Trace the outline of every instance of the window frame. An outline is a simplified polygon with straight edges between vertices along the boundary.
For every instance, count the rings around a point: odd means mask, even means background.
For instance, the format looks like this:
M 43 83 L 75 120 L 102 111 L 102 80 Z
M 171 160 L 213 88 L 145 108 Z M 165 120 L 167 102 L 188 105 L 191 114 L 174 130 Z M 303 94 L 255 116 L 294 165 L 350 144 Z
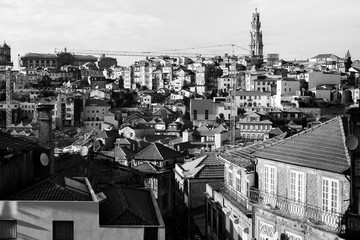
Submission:
M 305 197 L 306 192 L 305 188 L 306 184 L 306 178 L 305 173 L 297 170 L 290 170 L 290 180 L 289 187 L 290 185 L 289 198 L 292 200 L 299 202 L 305 202 L 306 196 Z M 295 176 L 294 182 L 292 180 L 294 175 L 294 178 Z M 292 188 L 293 184 L 294 183 L 294 189 Z M 299 180 L 303 182 L 301 183 L 299 183 Z M 301 175 L 302 179 L 299 178 Z M 299 188 L 300 186 L 300 190 L 299 192 Z
M 326 211 L 338 213 L 341 208 L 340 207 L 341 202 L 340 199 L 340 182 L 339 180 L 327 177 L 322 177 L 321 180 L 321 205 L 322 209 Z M 329 190 L 333 187 L 333 183 L 336 183 L 336 208 L 337 209 L 333 210 L 333 191 L 328 191 L 326 195 L 327 199 L 327 204 L 324 205 L 324 199 L 325 201 L 324 194 L 324 181 L 328 181 L 329 184 L 328 185 Z
M 264 189 L 264 192 L 274 195 L 277 193 L 277 173 L 276 169 L 274 165 L 264 164 L 264 181 L 263 185 Z M 271 170 L 268 174 L 270 175 L 268 177 L 266 176 L 268 171 L 267 172 L 267 167 L 270 171 L 270 169 L 273 169 L 273 174 L 272 172 L 273 177 L 271 179 Z M 267 178 L 269 179 L 267 182 Z

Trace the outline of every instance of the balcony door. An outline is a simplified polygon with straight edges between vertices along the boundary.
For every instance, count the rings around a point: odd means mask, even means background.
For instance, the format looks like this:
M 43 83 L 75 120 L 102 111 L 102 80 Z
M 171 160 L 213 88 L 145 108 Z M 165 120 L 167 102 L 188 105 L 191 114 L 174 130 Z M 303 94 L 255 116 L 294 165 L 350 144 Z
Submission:
M 273 207 L 275 207 L 277 202 L 276 195 L 277 191 L 276 186 L 277 182 L 276 181 L 276 170 L 275 166 L 268 165 L 264 165 L 264 194 L 262 197 L 263 200 L 265 204 L 268 204 L 272 206 Z
M 337 180 L 332 179 L 328 178 L 322 178 L 322 208 L 324 211 L 322 218 L 322 220 L 325 224 L 333 226 L 338 224 L 338 223 L 334 221 L 337 221 L 337 218 L 333 216 L 336 215 L 339 211 L 340 208 L 339 203 L 339 181 Z
M 289 204 L 289 209 L 290 213 L 301 216 L 303 216 L 305 212 L 305 204 L 304 206 L 305 198 L 305 175 L 303 172 L 295 171 L 291 171 L 290 174 L 290 199 L 292 200 Z

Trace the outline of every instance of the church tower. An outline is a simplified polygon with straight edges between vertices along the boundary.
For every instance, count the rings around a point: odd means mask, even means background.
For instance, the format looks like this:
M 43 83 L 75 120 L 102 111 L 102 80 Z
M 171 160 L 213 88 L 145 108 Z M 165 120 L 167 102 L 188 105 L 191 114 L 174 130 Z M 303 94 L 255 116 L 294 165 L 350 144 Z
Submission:
M 258 58 L 263 58 L 263 50 L 262 31 L 259 29 L 261 28 L 260 15 L 257 11 L 257 9 L 255 9 L 255 11 L 253 14 L 252 18 L 250 35 L 251 35 L 250 49 L 250 53 L 251 57 Z
M 0 66 L 11 66 L 13 65 L 11 61 L 11 49 L 9 45 L 7 45 L 4 41 L 4 43 L 2 46 L 0 43 Z

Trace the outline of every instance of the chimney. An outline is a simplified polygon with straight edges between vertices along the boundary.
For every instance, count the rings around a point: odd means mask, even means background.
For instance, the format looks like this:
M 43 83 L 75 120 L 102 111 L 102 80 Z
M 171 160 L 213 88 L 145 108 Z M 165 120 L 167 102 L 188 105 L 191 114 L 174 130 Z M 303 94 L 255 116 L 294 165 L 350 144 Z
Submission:
M 52 115 L 53 105 L 49 105 L 43 104 L 42 105 L 38 105 L 37 109 L 38 117 L 37 115 L 37 120 L 39 125 L 39 129 L 38 144 L 42 147 L 49 150 L 50 166 L 50 174 L 54 174 L 54 148 L 53 144 L 52 119 Z

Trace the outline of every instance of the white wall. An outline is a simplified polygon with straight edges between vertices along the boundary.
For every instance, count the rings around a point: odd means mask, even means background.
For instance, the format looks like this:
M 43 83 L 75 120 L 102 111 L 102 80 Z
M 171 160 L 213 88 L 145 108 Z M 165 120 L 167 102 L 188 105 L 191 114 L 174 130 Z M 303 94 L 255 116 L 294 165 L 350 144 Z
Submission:
M 311 72 L 307 74 L 306 79 L 308 82 L 308 89 L 310 89 L 314 88 L 319 85 L 328 84 L 340 84 L 341 82 L 341 78 L 340 74 L 325 74 L 322 72 Z
M 7 220 L 17 220 L 17 239 L 30 239 L 47 240 L 52 239 L 52 220 L 65 220 L 74 221 L 74 239 L 78 240 L 99 239 L 109 240 L 126 239 L 143 239 L 144 234 L 144 230 L 143 226 L 118 226 L 100 227 L 99 222 L 99 203 L 90 201 L 67 202 L 27 201 L 0 201 L 0 219 Z M 159 228 L 158 235 L 160 239 L 165 239 L 165 228 Z

